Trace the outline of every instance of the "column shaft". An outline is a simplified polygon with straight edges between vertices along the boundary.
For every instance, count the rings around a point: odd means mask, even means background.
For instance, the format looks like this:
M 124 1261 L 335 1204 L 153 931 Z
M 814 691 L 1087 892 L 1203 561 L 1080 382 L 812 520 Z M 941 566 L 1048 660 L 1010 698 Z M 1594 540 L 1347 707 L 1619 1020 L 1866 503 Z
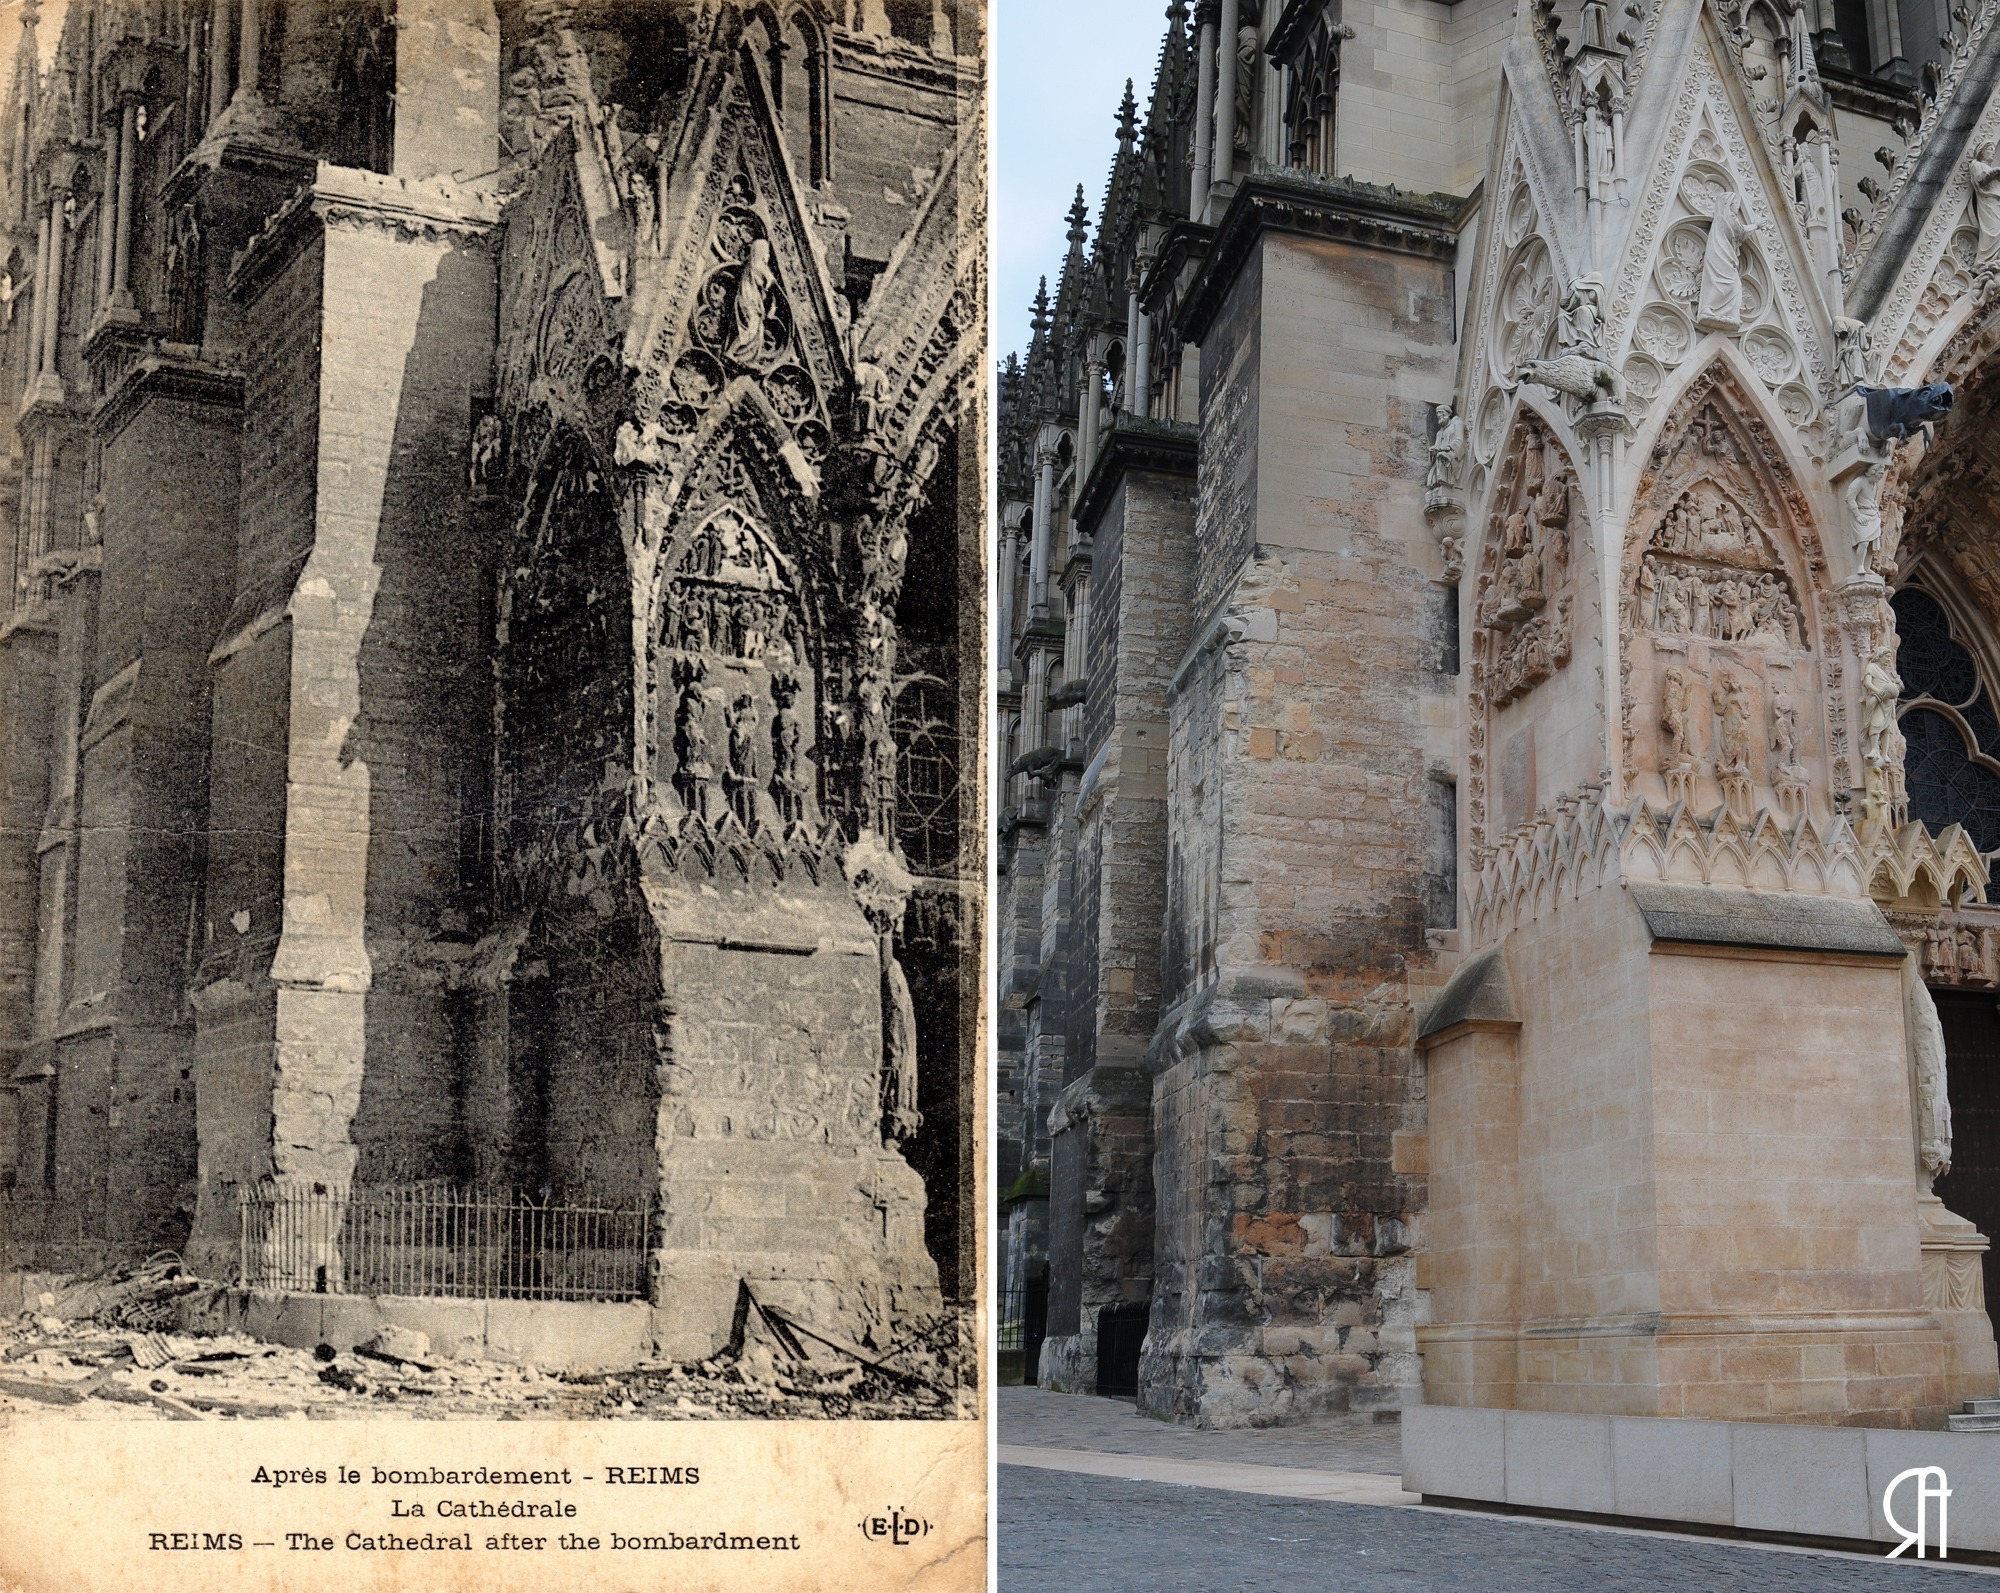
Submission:
M 1214 21 L 1203 22 L 1197 37 L 1197 100 L 1195 109 L 1190 206 L 1190 219 L 1200 221 L 1206 209 L 1211 167 L 1210 143 L 1215 114 L 1215 56 L 1216 30 Z
M 1031 614 L 1044 615 L 1048 612 L 1047 586 L 1053 504 L 1053 483 L 1055 460 L 1053 449 L 1039 449 L 1033 516 L 1029 596 Z
M 137 107 L 129 98 L 122 106 L 119 142 L 120 153 L 117 216 L 114 253 L 113 303 L 130 304 L 129 264 L 134 155 Z
M 60 189 L 51 195 L 49 218 L 49 238 L 48 307 L 44 324 L 45 340 L 42 370 L 57 375 L 57 353 L 60 329 L 60 303 L 62 286 L 65 218 L 63 209 L 66 193 Z
M 118 226 L 118 193 L 122 138 L 109 141 L 105 177 L 100 202 L 96 296 L 98 306 L 101 310 L 109 299 L 112 291 L 116 231 Z
M 239 58 L 237 80 L 237 93 L 254 95 L 257 91 L 261 65 L 261 8 L 259 0 L 240 0 L 241 13 Z
M 1232 182 L 1238 82 L 1237 37 L 1239 29 L 1239 0 L 1222 0 L 1220 26 L 1217 45 L 1212 183 L 1219 184 Z

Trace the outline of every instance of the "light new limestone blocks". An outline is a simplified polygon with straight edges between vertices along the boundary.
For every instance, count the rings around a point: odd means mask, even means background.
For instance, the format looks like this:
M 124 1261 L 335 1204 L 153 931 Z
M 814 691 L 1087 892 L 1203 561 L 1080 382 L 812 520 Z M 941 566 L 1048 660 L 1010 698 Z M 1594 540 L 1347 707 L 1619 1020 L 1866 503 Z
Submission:
M 1949 1487 L 1949 1544 L 1952 1549 L 2000 1550 L 2000 1446 L 1979 1435 L 1426 1406 L 1403 1413 L 1404 1487 L 1428 1496 L 1816 1537 L 1899 1543 L 1882 1513 L 1883 1492 L 1897 1475 L 1914 1467 L 1941 1466 Z M 1913 1528 L 1917 1514 L 1913 1484 L 1904 1482 L 1892 1500 L 1899 1523 Z

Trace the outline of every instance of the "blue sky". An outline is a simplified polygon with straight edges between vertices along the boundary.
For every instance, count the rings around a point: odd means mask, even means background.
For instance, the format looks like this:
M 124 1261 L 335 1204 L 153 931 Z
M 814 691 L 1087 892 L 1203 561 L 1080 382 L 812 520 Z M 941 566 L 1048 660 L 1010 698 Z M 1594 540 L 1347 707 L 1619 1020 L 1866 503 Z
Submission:
M 1025 347 L 1029 334 L 1029 308 L 1039 276 L 1048 274 L 1052 293 L 1065 249 L 1066 213 L 1081 181 L 1093 229 L 1115 145 L 1115 114 L 1128 76 L 1143 114 L 1165 25 L 1166 0 L 999 0 L 996 27 L 997 118 L 995 146 L 996 347 L 1000 355 Z

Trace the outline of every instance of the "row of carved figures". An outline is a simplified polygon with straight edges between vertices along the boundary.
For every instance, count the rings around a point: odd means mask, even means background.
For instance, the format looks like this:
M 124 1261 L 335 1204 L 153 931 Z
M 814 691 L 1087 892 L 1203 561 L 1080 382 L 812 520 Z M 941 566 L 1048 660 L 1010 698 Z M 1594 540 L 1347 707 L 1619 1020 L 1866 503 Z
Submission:
M 1642 563 L 1637 582 L 1639 620 L 1646 628 L 1665 634 L 1685 634 L 1730 642 L 1766 640 L 1800 650 L 1804 644 L 1798 607 L 1780 578 L 1770 574 L 1740 575 L 1701 568 L 1676 569 L 1649 554 Z
M 685 811 L 711 826 L 731 814 L 746 832 L 817 821 L 801 679 L 790 674 L 775 674 L 769 683 L 773 712 L 766 732 L 757 694 L 740 681 L 733 690 L 705 660 L 691 658 L 676 666 L 677 701 L 673 720 L 674 792 Z
M 1726 671 L 1711 685 L 1680 664 L 1671 664 L 1662 675 L 1660 715 L 1661 767 L 1670 800 L 1693 800 L 1701 748 L 1698 721 L 1705 708 L 1713 712 L 1716 727 L 1713 770 L 1732 809 L 1749 810 L 1752 784 L 1751 741 L 1754 700 L 1750 680 L 1734 671 Z M 1767 746 L 1771 755 L 1772 785 L 1782 808 L 1800 811 L 1810 776 L 1799 756 L 1800 736 L 1796 703 L 1786 691 L 1778 690 L 1770 695 Z

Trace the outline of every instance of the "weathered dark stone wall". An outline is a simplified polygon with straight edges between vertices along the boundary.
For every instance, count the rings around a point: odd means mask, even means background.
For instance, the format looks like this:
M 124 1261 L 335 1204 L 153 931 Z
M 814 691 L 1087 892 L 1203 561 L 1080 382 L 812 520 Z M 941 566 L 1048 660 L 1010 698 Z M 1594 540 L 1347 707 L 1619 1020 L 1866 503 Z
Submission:
M 1155 1046 L 1159 1269 L 1140 1403 L 1199 1425 L 1256 1424 L 1353 1409 L 1393 1409 L 1417 1394 L 1412 1220 L 1424 1203 L 1423 1178 L 1397 1170 L 1396 1134 L 1422 1127 L 1422 1076 L 1413 1048 L 1409 973 L 1424 964 L 1425 769 L 1419 735 L 1422 693 L 1437 688 L 1429 587 L 1420 570 L 1423 403 L 1450 383 L 1450 299 L 1444 266 L 1353 246 L 1267 234 L 1203 341 L 1201 572 L 1197 610 L 1223 616 L 1173 697 L 1171 994 Z M 1257 415 L 1241 382 L 1254 375 Z
M 1060 958 L 1068 967 L 1070 1002 L 1064 1088 L 1054 1105 L 1049 1228 L 1050 1308 L 1044 1375 L 1056 1386 L 1094 1388 L 1097 1314 L 1102 1305 L 1142 1303 L 1150 1292 L 1153 1264 L 1151 1074 L 1141 1061 L 1156 1024 L 1167 874 L 1166 695 L 1171 675 L 1185 646 L 1192 567 L 1193 483 L 1185 477 L 1127 461 L 1154 427 L 1140 427 L 1106 444 L 1122 479 L 1109 495 L 1093 533 L 1085 769 L 1076 801 L 1075 899 Z M 1169 427 L 1154 444 L 1172 454 L 1177 440 Z
M 188 999 L 203 920 L 211 722 L 208 653 L 228 610 L 235 537 L 240 412 L 237 388 L 165 364 L 136 373 L 129 420 L 103 443 L 106 477 L 100 496 L 105 588 L 137 599 L 101 608 L 96 692 L 83 730 L 77 977 L 65 1009 L 65 1029 L 93 1020 L 82 1010 L 101 999 L 114 1059 L 114 1082 L 107 1108 L 110 1159 L 105 1236 L 139 1236 L 152 1245 L 184 1243 L 194 1206 L 194 1014 Z M 91 925 L 112 935 L 106 943 L 83 931 Z

